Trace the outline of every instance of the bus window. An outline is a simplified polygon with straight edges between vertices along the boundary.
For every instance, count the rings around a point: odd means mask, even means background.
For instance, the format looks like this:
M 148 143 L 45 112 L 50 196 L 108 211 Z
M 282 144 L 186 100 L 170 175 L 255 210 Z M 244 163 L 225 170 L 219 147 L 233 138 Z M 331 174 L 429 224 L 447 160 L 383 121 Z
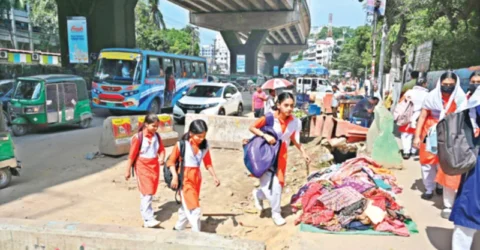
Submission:
M 174 73 L 175 71 L 175 78 L 181 78 L 182 70 L 181 64 L 181 60 L 177 59 L 175 61 L 174 59 L 174 64 L 175 68 Z
M 200 73 L 198 62 L 192 62 L 192 78 L 197 78 L 201 76 Z
M 163 63 L 165 74 L 168 76 L 175 73 L 174 68 L 174 64 L 172 59 L 168 58 L 164 58 L 164 65 Z
M 184 60 L 184 67 L 183 72 L 185 73 L 182 73 L 185 78 L 191 78 L 192 76 L 192 67 L 191 62 L 186 60 L 185 62 Z
M 203 63 L 199 63 L 200 72 L 200 76 L 198 77 L 205 78 L 206 78 L 206 76 L 205 63 L 201 62 Z
M 154 78 L 163 77 L 163 70 L 161 66 L 161 60 L 158 59 L 160 58 L 149 56 L 148 55 L 147 65 L 147 78 Z

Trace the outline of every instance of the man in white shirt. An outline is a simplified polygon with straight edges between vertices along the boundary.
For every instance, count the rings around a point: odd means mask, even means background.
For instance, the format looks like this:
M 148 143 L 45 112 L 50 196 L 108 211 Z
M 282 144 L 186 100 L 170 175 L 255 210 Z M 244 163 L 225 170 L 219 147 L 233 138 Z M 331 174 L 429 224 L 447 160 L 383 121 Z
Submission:
M 269 112 L 273 112 L 274 111 L 276 95 L 276 91 L 274 90 L 269 90 L 269 95 L 267 96 L 267 100 L 265 102 L 265 114 Z

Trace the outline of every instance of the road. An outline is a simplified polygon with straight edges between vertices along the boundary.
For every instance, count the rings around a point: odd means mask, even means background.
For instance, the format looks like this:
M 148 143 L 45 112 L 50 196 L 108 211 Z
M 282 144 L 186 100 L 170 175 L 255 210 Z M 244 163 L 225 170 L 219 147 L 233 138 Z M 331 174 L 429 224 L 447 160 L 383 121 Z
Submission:
M 126 156 L 116 158 L 102 157 L 91 160 L 84 159 L 87 153 L 98 151 L 98 144 L 102 128 L 102 121 L 109 113 L 97 111 L 92 127 L 84 130 L 73 127 L 40 132 L 15 139 L 17 155 L 23 162 L 24 168 L 19 178 L 14 178 L 10 187 L 0 190 L 0 217 L 6 217 L 52 221 L 66 221 L 96 224 L 110 224 L 135 227 L 141 227 L 141 221 L 138 209 L 139 203 L 139 195 L 135 181 L 125 181 L 123 177 L 126 161 Z M 242 151 L 212 150 L 214 166 L 221 183 L 221 187 L 215 188 L 211 177 L 203 170 L 202 191 L 200 197 L 204 216 L 202 220 L 202 230 L 206 232 L 245 238 L 265 242 L 270 249 L 318 249 L 319 245 L 327 249 L 419 249 L 449 249 L 452 224 L 440 218 L 441 200 L 437 195 L 432 201 L 425 201 L 420 198 L 422 186 L 420 168 L 417 161 L 406 161 L 404 171 L 394 171 L 404 190 L 399 199 L 418 226 L 420 233 L 407 238 L 383 236 L 342 236 L 318 234 L 300 233 L 293 224 L 297 215 L 292 214 L 288 204 L 290 197 L 305 178 L 305 171 L 297 170 L 290 165 L 295 159 L 291 152 L 286 186 L 282 198 L 282 211 L 288 223 L 285 227 L 275 227 L 269 217 L 269 209 L 262 215 L 252 214 L 253 206 L 250 194 L 256 179 L 246 177 Z M 163 228 L 170 230 L 175 223 L 178 206 L 174 200 L 173 192 L 161 184 L 158 192 L 154 199 L 154 208 Z M 472 249 L 480 249 L 479 238 Z M 176 131 L 183 133 L 183 126 L 177 126 Z M 245 101 L 247 111 L 249 106 L 248 95 Z M 222 216 L 207 216 L 212 213 L 226 215 Z

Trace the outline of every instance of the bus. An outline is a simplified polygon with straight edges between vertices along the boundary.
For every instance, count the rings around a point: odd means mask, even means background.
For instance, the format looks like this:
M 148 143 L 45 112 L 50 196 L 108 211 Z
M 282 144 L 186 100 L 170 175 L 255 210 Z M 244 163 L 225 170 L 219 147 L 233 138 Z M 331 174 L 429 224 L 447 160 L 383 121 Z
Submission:
M 179 55 L 160 52 L 136 49 L 110 48 L 101 50 L 95 69 L 92 85 L 92 107 L 109 109 L 112 114 L 120 114 L 126 111 L 159 113 L 163 108 L 171 108 L 182 96 L 185 91 L 199 83 L 207 81 L 207 62 L 205 58 L 200 57 Z M 176 87 L 173 91 L 169 91 L 167 87 L 169 78 L 173 78 Z

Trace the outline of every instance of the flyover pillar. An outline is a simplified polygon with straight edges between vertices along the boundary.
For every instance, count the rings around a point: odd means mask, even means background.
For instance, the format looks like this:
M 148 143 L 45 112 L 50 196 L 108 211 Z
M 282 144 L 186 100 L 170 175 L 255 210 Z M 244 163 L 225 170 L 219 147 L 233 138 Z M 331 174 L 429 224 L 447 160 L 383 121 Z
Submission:
M 75 1 L 69 0 L 56 0 L 58 8 L 58 16 L 60 41 L 62 62 L 62 66 L 67 66 L 69 62 L 68 35 L 67 26 L 67 17 L 74 16 L 81 16 L 86 17 L 87 23 L 87 32 L 89 49 L 89 53 L 99 53 L 101 49 L 111 47 L 135 48 L 136 44 L 135 39 L 135 15 L 134 10 L 138 0 L 104 0 L 100 1 L 94 0 Z
M 280 69 L 283 68 L 286 62 L 289 58 L 290 57 L 290 53 L 282 53 L 278 55 L 276 55 L 273 53 L 264 53 L 265 58 L 267 63 L 267 67 L 265 71 L 266 74 L 274 76 L 274 68 L 278 66 L 278 74 L 280 73 Z
M 234 31 L 221 31 L 221 34 L 230 52 L 230 73 L 233 74 L 240 73 L 244 72 L 237 72 L 237 55 L 245 55 L 245 74 L 250 75 L 256 75 L 258 68 L 258 54 L 261 48 L 261 47 L 268 35 L 268 30 L 252 30 L 245 44 L 243 44 Z

